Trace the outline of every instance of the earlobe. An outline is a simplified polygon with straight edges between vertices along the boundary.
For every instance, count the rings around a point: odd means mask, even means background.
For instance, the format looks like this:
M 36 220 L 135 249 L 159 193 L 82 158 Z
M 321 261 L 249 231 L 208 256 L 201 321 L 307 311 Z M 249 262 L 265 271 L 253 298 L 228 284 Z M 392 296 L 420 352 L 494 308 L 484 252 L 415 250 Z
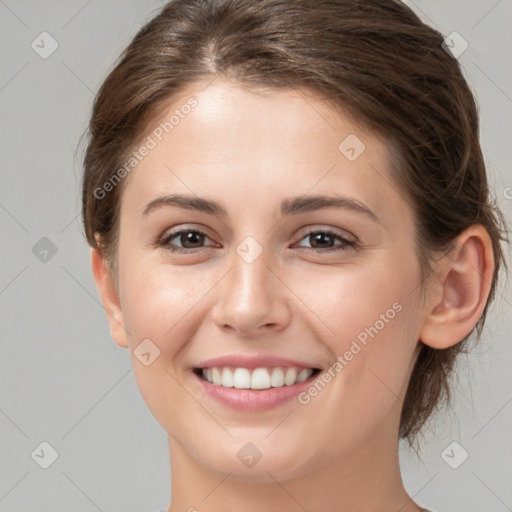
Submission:
M 104 307 L 110 327 L 111 335 L 116 344 L 124 348 L 128 348 L 127 332 L 124 326 L 124 321 L 121 306 L 114 282 L 114 280 L 107 269 L 104 257 L 99 249 L 91 248 L 91 264 L 93 276 Z
M 494 261 L 491 240 L 486 230 L 480 225 L 475 225 L 466 229 L 457 239 L 454 249 L 439 262 L 438 272 L 435 278 L 434 286 L 438 288 L 437 293 L 433 294 L 426 311 L 426 316 L 420 334 L 420 340 L 425 344 L 431 347 L 440 349 L 447 348 L 463 340 L 473 329 L 481 316 L 486 305 L 490 290 L 494 269 Z

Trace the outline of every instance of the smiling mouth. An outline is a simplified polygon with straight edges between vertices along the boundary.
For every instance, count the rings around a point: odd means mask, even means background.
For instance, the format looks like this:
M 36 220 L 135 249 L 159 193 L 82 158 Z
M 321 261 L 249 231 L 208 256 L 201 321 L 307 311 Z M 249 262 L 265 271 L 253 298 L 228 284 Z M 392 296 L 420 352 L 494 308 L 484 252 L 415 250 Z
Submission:
M 253 390 L 263 390 L 290 386 L 314 378 L 321 370 L 317 368 L 285 367 L 263 367 L 251 369 L 242 367 L 226 367 L 194 368 L 194 373 L 204 380 L 219 387 Z

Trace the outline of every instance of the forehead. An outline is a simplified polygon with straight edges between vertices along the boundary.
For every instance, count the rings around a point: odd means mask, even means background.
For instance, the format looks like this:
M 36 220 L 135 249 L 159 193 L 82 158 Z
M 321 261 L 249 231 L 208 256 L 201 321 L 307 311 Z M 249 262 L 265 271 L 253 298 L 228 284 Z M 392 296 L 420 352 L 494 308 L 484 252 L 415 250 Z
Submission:
M 140 144 L 151 146 L 130 173 L 125 192 L 127 202 L 140 208 L 157 194 L 174 191 L 211 195 L 231 191 L 242 202 L 248 194 L 265 193 L 267 198 L 277 196 L 325 192 L 334 188 L 347 194 L 358 190 L 359 199 L 377 203 L 382 192 L 382 174 L 387 172 L 388 155 L 385 144 L 370 132 L 354 122 L 339 109 L 335 109 L 310 92 L 294 89 L 249 90 L 236 83 L 217 78 L 211 82 L 194 84 L 186 88 L 163 108 L 150 124 Z

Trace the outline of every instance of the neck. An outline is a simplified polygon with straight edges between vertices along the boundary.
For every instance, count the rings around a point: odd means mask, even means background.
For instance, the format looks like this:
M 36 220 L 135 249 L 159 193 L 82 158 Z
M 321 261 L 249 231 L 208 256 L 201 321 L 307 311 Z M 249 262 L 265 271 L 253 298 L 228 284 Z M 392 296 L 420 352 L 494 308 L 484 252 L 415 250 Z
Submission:
M 386 432 L 379 430 L 379 435 L 374 435 L 352 451 L 331 459 L 321 468 L 304 476 L 280 482 L 267 471 L 268 478 L 266 483 L 247 482 L 212 470 L 201 465 L 173 438 L 169 437 L 172 476 L 170 512 L 216 512 L 230 510 L 241 512 L 253 512 L 265 510 L 278 510 L 282 512 L 294 512 L 306 510 L 310 512 L 332 510 L 338 512 L 397 512 L 417 512 L 421 510 L 408 495 L 404 488 L 400 474 L 398 455 L 398 441 L 394 428 Z

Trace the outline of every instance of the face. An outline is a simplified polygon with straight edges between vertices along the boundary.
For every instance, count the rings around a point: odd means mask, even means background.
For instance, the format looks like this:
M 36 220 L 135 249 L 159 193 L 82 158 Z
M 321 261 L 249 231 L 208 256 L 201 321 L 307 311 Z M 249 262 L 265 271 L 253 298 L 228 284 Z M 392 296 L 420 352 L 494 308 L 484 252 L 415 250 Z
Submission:
M 250 481 L 269 481 L 268 471 L 281 480 L 315 471 L 335 459 L 396 440 L 401 406 L 415 357 L 422 313 L 419 304 L 420 269 L 413 237 L 414 221 L 412 209 L 393 181 L 386 144 L 310 93 L 293 90 L 249 91 L 232 82 L 217 80 L 188 87 L 160 115 L 141 142 L 149 148 L 128 176 L 122 195 L 118 260 L 119 297 L 126 337 L 118 336 L 116 342 L 129 346 L 136 380 L 149 409 L 168 434 L 201 466 Z M 240 463 L 241 457 L 261 453 L 261 462 L 252 467 Z

